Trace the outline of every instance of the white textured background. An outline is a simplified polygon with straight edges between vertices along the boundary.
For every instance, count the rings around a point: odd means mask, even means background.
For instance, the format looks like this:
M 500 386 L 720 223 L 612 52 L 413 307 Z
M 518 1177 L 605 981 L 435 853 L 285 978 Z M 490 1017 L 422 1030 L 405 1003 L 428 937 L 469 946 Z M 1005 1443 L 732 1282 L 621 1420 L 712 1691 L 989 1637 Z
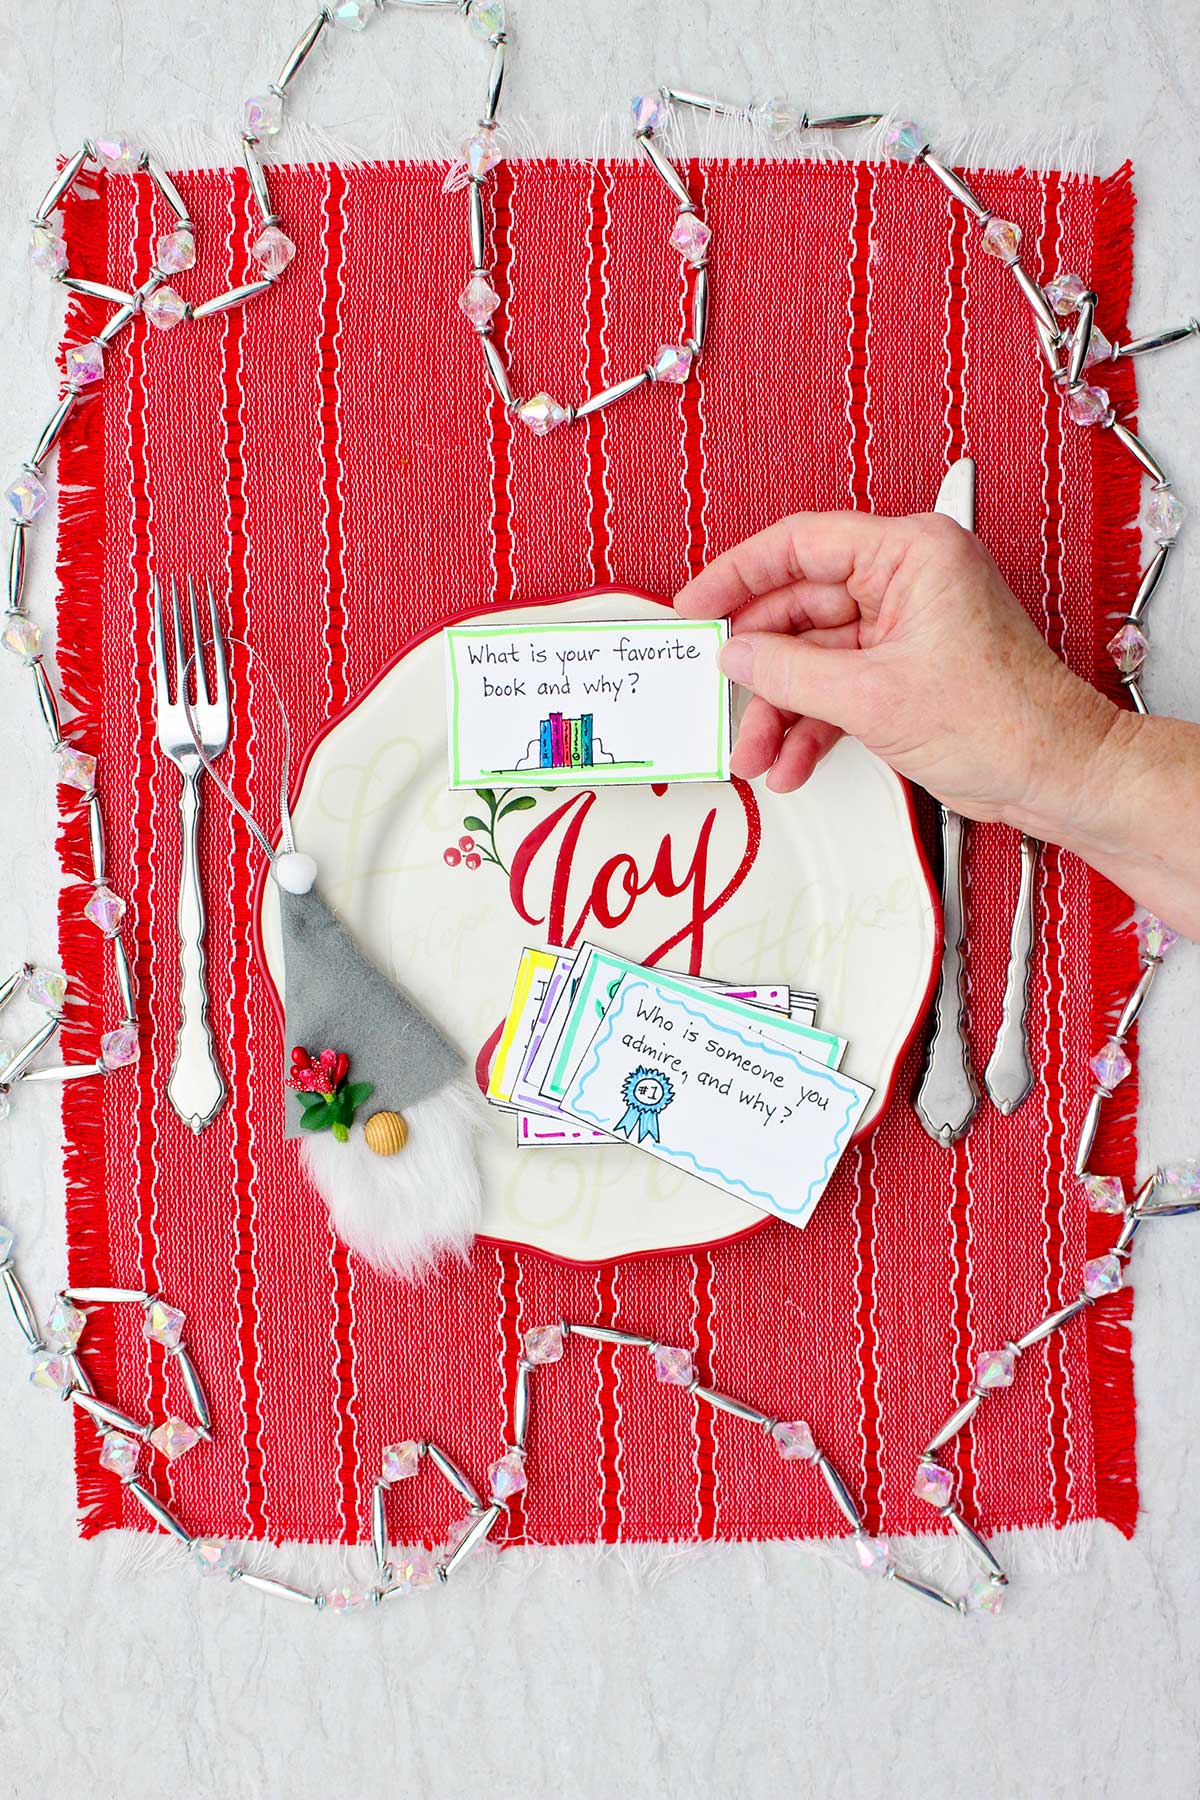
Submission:
M 574 1552 L 508 1559 L 486 1579 L 346 1622 L 202 1586 L 175 1568 L 129 1569 L 123 1545 L 75 1541 L 69 1424 L 49 1398 L 29 1391 L 12 1337 L 0 1336 L 0 1431 L 0 1786 L 20 1798 L 64 1787 L 95 1796 L 457 1795 L 474 1789 L 505 1800 L 698 1796 L 1055 1796 L 1196 1795 L 1200 1616 L 1197 1356 L 1200 1219 L 1149 1227 L 1135 1260 L 1142 1520 L 1132 1545 L 1100 1527 L 1082 1568 L 1028 1543 L 1012 1552 L 1018 1578 L 1002 1620 L 964 1623 L 891 1591 L 884 1594 L 796 1547 L 686 1555 L 651 1580 L 628 1563 Z M 795 5 L 779 0 L 523 0 L 506 100 L 544 148 L 569 147 L 568 119 L 585 139 L 641 85 L 661 79 L 741 97 L 777 92 L 834 112 L 894 105 L 915 115 L 942 146 L 980 126 L 1015 153 L 1053 133 L 1095 129 L 1098 171 L 1133 155 L 1140 193 L 1134 327 L 1145 331 L 1200 311 L 1200 17 L 1193 0 L 1022 0 Z M 57 312 L 23 259 L 23 222 L 62 151 L 93 131 L 121 125 L 169 154 L 210 141 L 227 160 L 240 99 L 267 80 L 307 16 L 302 1 L 0 0 L 0 347 L 0 441 L 5 469 L 26 454 L 50 404 Z M 367 36 L 321 47 L 300 85 L 297 112 L 367 153 L 401 145 L 408 126 L 457 140 L 478 107 L 487 57 L 453 16 L 418 17 L 391 6 Z M 9 667 L 1 681 L 3 798 L 0 965 L 54 957 L 53 790 L 27 684 Z M 1179 951 L 1144 1025 L 1142 1164 L 1200 1149 L 1194 1094 L 1200 951 Z M 61 1276 L 63 1227 L 55 1094 L 27 1090 L 4 1129 L 0 1213 L 19 1229 L 39 1305 Z M 1142 365 L 1143 425 L 1200 514 L 1200 341 Z M 1155 604 L 1154 707 L 1196 716 L 1198 535 L 1185 539 Z M 30 604 L 48 623 L 50 538 L 38 528 Z

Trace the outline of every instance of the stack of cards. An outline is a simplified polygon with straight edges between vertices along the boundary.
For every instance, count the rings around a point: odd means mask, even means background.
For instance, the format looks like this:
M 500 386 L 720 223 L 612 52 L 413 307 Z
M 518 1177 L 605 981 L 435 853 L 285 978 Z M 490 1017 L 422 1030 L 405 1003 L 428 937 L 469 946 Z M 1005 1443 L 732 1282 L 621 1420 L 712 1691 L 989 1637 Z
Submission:
M 839 1072 L 848 1043 L 816 1025 L 818 1000 L 783 983 L 734 986 L 631 963 L 609 950 L 586 942 L 575 952 L 530 947 L 522 952 L 508 1015 L 492 1065 L 487 1099 L 514 1114 L 521 1148 L 630 1144 L 795 1225 L 807 1222 L 872 1095 L 871 1088 Z

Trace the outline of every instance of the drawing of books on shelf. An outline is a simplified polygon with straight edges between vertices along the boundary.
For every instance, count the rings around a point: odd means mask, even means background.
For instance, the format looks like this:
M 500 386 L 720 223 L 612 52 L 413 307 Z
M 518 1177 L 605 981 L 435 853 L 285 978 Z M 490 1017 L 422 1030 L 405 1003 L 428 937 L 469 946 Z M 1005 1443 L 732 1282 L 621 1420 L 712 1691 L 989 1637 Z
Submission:
M 572 719 L 559 712 L 552 712 L 540 721 L 537 735 L 529 739 L 521 757 L 508 768 L 491 771 L 496 775 L 524 773 L 537 770 L 556 771 L 600 767 L 632 770 L 649 766 L 649 759 L 631 760 L 619 759 L 607 749 L 594 732 L 594 715 L 588 712 Z

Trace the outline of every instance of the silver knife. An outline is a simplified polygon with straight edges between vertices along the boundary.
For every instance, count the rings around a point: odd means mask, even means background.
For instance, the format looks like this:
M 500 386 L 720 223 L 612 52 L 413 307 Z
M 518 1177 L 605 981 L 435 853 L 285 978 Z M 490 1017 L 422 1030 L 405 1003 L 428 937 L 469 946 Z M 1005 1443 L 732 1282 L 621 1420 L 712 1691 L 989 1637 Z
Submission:
M 940 818 L 943 859 L 942 886 L 944 942 L 939 981 L 934 1006 L 934 1024 L 923 1075 L 914 1100 L 915 1110 L 926 1132 L 946 1147 L 964 1134 L 977 1108 L 979 1093 L 970 1062 L 964 1017 L 963 912 L 963 817 L 942 804 Z M 954 519 L 967 530 L 974 531 L 976 471 L 973 460 L 963 457 L 950 467 L 942 482 L 934 510 Z

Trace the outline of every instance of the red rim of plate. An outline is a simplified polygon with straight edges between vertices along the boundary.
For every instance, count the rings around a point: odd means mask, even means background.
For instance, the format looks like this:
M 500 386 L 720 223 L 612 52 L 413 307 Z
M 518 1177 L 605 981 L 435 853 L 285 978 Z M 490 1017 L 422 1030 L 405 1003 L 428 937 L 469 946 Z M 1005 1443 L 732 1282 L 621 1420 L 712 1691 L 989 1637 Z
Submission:
M 547 606 L 566 606 L 585 600 L 619 594 L 671 609 L 671 601 L 628 586 L 607 584 L 574 593 L 479 605 L 448 614 L 410 637 L 393 653 L 370 680 L 340 711 L 326 722 L 308 744 L 289 782 L 289 806 L 295 804 L 312 760 L 325 738 L 356 710 L 401 661 L 449 624 L 488 615 Z M 907 779 L 895 774 L 904 800 L 913 844 L 930 903 L 935 928 L 930 973 L 911 1027 L 895 1056 L 875 1117 L 852 1135 L 848 1147 L 865 1139 L 875 1130 L 894 1100 L 899 1072 L 923 1024 L 934 991 L 943 950 L 943 925 L 939 897 L 917 823 L 911 787 Z M 653 1257 L 685 1254 L 742 1241 L 776 1222 L 772 1215 L 764 1213 L 743 1229 L 693 1244 L 664 1246 L 591 1259 L 572 1258 L 527 1243 L 479 1233 L 476 1242 L 539 1256 L 550 1262 L 581 1269 L 596 1268 Z M 281 996 L 269 968 L 262 935 L 263 896 L 270 865 L 261 865 L 253 890 L 252 940 L 256 959 L 267 981 L 284 1048 L 284 1012 Z

